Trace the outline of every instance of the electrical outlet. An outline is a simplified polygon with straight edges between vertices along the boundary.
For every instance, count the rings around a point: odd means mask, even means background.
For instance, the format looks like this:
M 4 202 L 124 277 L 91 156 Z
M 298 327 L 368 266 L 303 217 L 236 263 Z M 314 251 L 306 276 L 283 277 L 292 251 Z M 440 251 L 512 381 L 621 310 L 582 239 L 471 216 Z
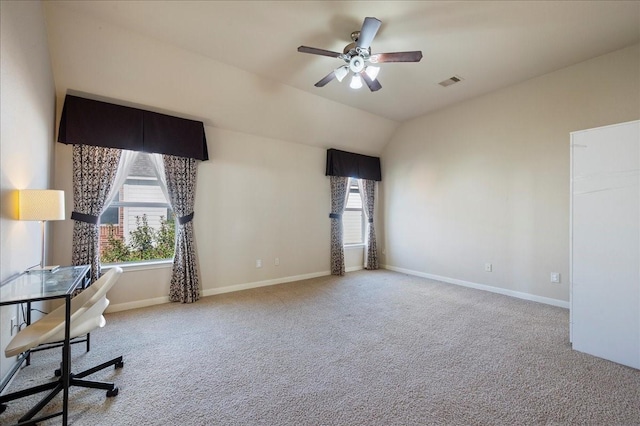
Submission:
M 275 266 L 279 266 L 280 262 L 279 258 L 277 257 L 276 257 L 274 262 Z
M 260 259 L 256 259 L 256 268 L 262 268 L 262 260 Z
M 17 319 L 15 316 L 11 318 L 11 325 L 10 336 L 13 336 L 14 330 L 17 326 Z
M 560 283 L 561 281 L 561 277 L 560 273 L 556 272 L 551 272 L 550 277 L 550 281 L 553 283 Z
M 487 272 L 492 272 L 492 264 L 490 263 L 485 263 L 484 271 L 485 270 Z

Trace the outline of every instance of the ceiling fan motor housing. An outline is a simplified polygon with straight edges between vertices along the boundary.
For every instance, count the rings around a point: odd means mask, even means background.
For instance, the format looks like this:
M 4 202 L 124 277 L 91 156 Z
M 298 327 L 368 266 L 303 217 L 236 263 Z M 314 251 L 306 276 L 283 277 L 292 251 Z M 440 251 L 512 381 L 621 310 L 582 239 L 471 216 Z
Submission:
M 349 65 L 350 70 L 355 73 L 359 73 L 364 69 L 365 65 L 365 59 L 361 56 L 358 55 L 351 58 Z

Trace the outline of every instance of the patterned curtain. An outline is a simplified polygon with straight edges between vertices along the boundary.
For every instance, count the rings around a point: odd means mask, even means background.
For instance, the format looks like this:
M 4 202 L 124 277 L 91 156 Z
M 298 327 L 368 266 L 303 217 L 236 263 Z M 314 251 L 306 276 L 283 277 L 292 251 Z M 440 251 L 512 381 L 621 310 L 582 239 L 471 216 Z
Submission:
M 114 181 L 118 168 L 121 153 L 121 149 L 82 145 L 73 145 L 73 182 L 74 210 L 70 218 L 74 219 L 72 265 L 91 264 L 91 278 L 92 282 L 98 279 L 100 275 L 99 248 L 99 216 L 104 211 L 105 203 Z
M 358 179 L 359 187 L 363 202 L 363 209 L 368 220 L 367 226 L 367 230 L 365 249 L 365 269 L 374 270 L 379 268 L 377 253 L 377 248 L 374 221 L 374 215 L 375 193 L 376 181 L 372 180 Z
M 343 230 L 342 215 L 344 211 L 348 195 L 348 185 L 349 177 L 330 176 L 331 200 L 331 272 L 332 275 L 345 275 L 343 239 Z
M 169 300 L 185 303 L 192 303 L 199 299 L 200 293 L 195 244 L 193 238 L 194 233 L 192 220 L 194 215 L 195 187 L 197 174 L 197 164 L 195 159 L 167 155 L 163 155 L 163 161 L 165 173 L 167 190 L 171 206 L 177 219 L 178 225 L 176 237 L 176 245 L 170 289 Z

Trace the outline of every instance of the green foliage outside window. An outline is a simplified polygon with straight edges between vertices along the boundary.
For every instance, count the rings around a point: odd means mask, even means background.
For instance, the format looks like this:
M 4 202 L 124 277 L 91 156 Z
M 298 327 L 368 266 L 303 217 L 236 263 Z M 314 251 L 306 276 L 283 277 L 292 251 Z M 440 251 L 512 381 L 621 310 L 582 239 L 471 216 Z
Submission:
M 107 244 L 101 255 L 101 263 L 115 263 L 150 260 L 167 259 L 173 258 L 174 254 L 175 234 L 175 223 L 173 219 L 167 220 L 162 216 L 160 216 L 160 228 L 157 230 L 149 226 L 146 214 L 141 217 L 136 215 L 136 228 L 130 232 L 130 241 L 127 245 L 122 239 L 118 238 L 115 234 L 113 225 L 109 225 L 109 235 Z

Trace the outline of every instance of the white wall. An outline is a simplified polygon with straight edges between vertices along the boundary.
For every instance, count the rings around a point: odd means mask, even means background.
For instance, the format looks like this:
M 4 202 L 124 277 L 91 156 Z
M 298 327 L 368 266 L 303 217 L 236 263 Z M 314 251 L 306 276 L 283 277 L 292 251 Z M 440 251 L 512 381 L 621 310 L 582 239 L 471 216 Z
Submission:
M 402 124 L 382 153 L 383 181 L 384 230 L 379 246 L 387 251 L 381 260 L 390 267 L 423 275 L 439 277 L 464 284 L 479 284 L 554 300 L 565 306 L 569 296 L 569 132 L 582 129 L 632 120 L 640 117 L 640 47 L 635 45 L 445 109 Z M 561 284 L 551 284 L 549 275 L 552 271 L 561 273 Z M 493 263 L 493 272 L 484 272 L 485 263 Z M 472 84 L 471 78 L 460 84 Z
M 1 1 L 0 6 L 0 57 L 1 63 L 0 94 L 0 194 L 2 207 L 0 213 L 0 282 L 40 262 L 41 231 L 39 222 L 17 222 L 15 191 L 19 189 L 42 189 L 50 187 L 50 175 L 53 156 L 55 92 L 41 3 L 28 1 L 18 2 Z M 15 306 L 0 308 L 0 379 L 4 376 L 14 362 L 4 358 L 4 350 L 10 339 L 10 319 L 18 313 Z
M 329 269 L 329 180 L 324 175 L 326 150 L 210 128 L 208 134 L 211 141 L 212 161 L 202 163 L 199 169 L 201 176 L 196 193 L 199 236 L 197 242 L 202 254 L 200 258 L 201 271 L 208 287 L 232 285 L 324 271 Z M 263 268 L 255 268 L 255 261 L 262 258 Z M 276 256 L 280 261 L 279 267 L 274 265 Z

